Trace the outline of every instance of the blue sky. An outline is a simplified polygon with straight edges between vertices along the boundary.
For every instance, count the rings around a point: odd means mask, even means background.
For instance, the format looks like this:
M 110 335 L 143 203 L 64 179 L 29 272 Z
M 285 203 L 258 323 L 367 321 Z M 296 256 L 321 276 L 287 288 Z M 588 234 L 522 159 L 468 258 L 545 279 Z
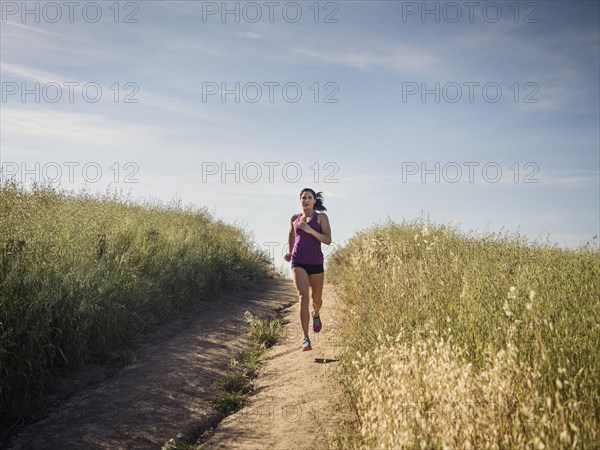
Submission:
M 71 11 L 61 2 L 31 2 L 23 3 L 2 1 L 1 54 L 2 97 L 0 155 L 4 177 L 11 175 L 27 183 L 49 177 L 68 189 L 104 190 L 109 184 L 138 198 L 177 199 L 210 209 L 219 218 L 242 225 L 252 232 L 259 248 L 275 248 L 275 263 L 280 266 L 291 214 L 299 211 L 298 193 L 304 186 L 324 191 L 335 244 L 341 245 L 357 231 L 389 218 L 399 220 L 428 216 L 433 222 L 458 224 L 463 230 L 519 230 L 531 239 L 545 236 L 562 247 L 574 248 L 600 233 L 599 3 L 595 1 L 481 2 L 470 9 L 464 2 L 274 2 L 159 2 L 81 2 Z M 226 9 L 240 13 L 221 14 Z

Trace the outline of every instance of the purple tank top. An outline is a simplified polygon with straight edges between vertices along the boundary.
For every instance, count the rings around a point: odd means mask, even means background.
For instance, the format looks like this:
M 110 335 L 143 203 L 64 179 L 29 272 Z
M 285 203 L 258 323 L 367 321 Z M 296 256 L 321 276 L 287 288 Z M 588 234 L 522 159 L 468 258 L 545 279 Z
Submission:
M 321 242 L 313 236 L 304 231 L 298 227 L 302 214 L 299 214 L 294 222 L 295 240 L 291 258 L 292 262 L 315 265 L 323 264 L 324 260 L 323 254 L 321 248 Z M 317 212 L 315 211 L 308 225 L 316 231 L 322 234 L 322 230 L 317 220 Z

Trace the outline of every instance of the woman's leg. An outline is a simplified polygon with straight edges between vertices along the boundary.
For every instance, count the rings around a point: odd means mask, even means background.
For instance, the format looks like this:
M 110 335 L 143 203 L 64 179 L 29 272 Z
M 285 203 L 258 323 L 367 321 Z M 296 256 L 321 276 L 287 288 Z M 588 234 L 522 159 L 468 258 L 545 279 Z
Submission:
M 319 317 L 322 304 L 322 295 L 324 283 L 324 272 L 319 274 L 315 274 L 308 276 L 311 289 L 312 301 L 314 314 L 312 316 Z
M 309 277 L 305 269 L 297 267 L 292 268 L 294 282 L 297 290 L 300 301 L 300 317 L 302 329 L 304 334 L 304 338 L 308 338 L 308 330 L 310 314 L 309 313 Z

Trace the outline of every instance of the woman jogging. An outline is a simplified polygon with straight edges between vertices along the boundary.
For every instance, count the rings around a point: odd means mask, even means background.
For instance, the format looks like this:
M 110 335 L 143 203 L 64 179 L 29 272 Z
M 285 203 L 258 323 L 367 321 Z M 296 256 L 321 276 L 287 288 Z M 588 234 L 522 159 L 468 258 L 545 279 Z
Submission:
M 321 329 L 320 311 L 322 304 L 322 295 L 324 280 L 323 254 L 321 248 L 321 243 L 331 244 L 331 231 L 328 216 L 324 213 L 317 213 L 317 211 L 327 211 L 323 204 L 323 199 L 322 195 L 309 188 L 305 188 L 300 193 L 300 200 L 303 212 L 291 216 L 288 253 L 284 256 L 286 261 L 291 261 L 294 282 L 300 299 L 300 318 L 304 336 L 302 351 L 313 350 L 308 336 L 309 316 L 309 286 L 312 299 L 313 332 L 318 333 Z

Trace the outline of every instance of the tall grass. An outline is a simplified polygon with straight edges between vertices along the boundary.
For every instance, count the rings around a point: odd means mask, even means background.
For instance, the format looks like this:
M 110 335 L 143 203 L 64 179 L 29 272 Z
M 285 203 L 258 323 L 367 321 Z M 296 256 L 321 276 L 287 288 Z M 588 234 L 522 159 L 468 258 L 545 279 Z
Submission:
M 0 188 L 0 419 L 5 427 L 40 413 L 40 398 L 51 386 L 56 377 L 94 361 L 106 361 L 113 350 L 131 343 L 134 338 L 157 324 L 180 314 L 196 302 L 210 297 L 224 289 L 237 289 L 265 276 L 272 270 L 267 256 L 253 248 L 250 237 L 242 230 L 212 218 L 206 211 L 174 203 L 167 205 L 156 203 L 137 204 L 121 195 L 110 192 L 92 195 L 83 191 L 74 196 L 50 187 L 33 186 L 30 191 L 14 183 L 5 183 Z
M 497 233 L 475 236 L 450 227 L 421 221 L 385 224 L 357 234 L 345 247 L 335 252 L 329 260 L 329 276 L 336 284 L 347 310 L 340 333 L 349 347 L 342 360 L 341 383 L 356 420 L 348 433 L 338 435 L 338 445 L 355 448 L 518 448 L 593 448 L 600 440 L 600 253 L 597 243 L 569 251 L 544 242 L 529 243 L 521 234 Z

